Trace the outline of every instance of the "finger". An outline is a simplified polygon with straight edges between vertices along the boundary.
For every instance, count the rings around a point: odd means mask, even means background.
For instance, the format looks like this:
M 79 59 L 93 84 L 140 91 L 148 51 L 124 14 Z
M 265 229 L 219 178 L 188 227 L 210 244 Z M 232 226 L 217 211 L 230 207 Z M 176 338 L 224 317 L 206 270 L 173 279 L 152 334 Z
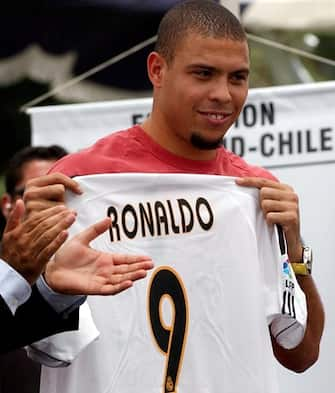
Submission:
M 276 181 L 263 178 L 251 177 L 240 177 L 242 178 L 237 178 L 235 181 L 238 185 L 246 187 L 253 187 L 261 189 L 261 188 L 266 187 L 274 188 L 278 189 L 282 189 L 282 183 L 276 182 Z
M 25 200 L 25 207 L 26 212 L 25 216 L 28 217 L 40 212 L 51 208 L 57 206 L 64 206 L 64 201 L 41 200 L 35 200 L 31 201 Z
M 113 274 L 126 274 L 131 273 L 138 270 L 148 270 L 152 269 L 154 265 L 152 260 L 144 260 L 140 262 L 136 262 L 120 264 L 116 264 L 114 258 L 114 253 L 112 256 L 113 260 L 113 264 L 109 264 L 109 265 L 113 270 Z M 108 266 L 108 259 L 105 260 L 105 265 Z M 108 255 L 108 256 L 110 260 L 110 256 Z
M 92 225 L 77 235 L 75 237 L 84 244 L 88 244 L 93 240 L 103 233 L 110 227 L 111 223 L 111 219 L 108 217 Z
M 55 184 L 42 187 L 27 187 L 24 193 L 23 198 L 26 203 L 30 201 L 36 201 L 34 200 L 42 201 L 46 200 L 47 201 L 59 201 L 64 202 L 65 196 L 65 189 L 64 185 L 60 184 Z
M 10 214 L 9 214 L 7 222 L 5 227 L 4 232 L 8 232 L 12 230 L 17 227 L 20 223 L 24 215 L 25 209 L 23 200 L 20 199 L 15 202 L 14 208 Z
M 109 295 L 115 295 L 133 286 L 133 282 L 129 280 L 127 280 L 115 285 L 111 284 L 107 284 L 103 286 L 100 290 L 100 295 L 106 296 Z
M 67 229 L 72 225 L 75 220 L 75 214 L 68 211 L 66 211 L 50 217 L 42 222 L 32 231 L 32 235 L 33 239 L 31 242 L 31 248 L 35 247 L 36 253 L 41 253 L 44 248 L 48 247 L 61 232 Z
M 81 194 L 82 192 L 80 185 L 76 181 L 69 177 L 61 173 L 53 173 L 46 175 L 42 176 L 32 179 L 28 181 L 26 187 L 28 188 L 31 186 L 38 187 L 42 187 L 59 184 L 77 194 Z
M 286 201 L 266 200 L 262 200 L 261 205 L 262 210 L 266 213 L 271 212 L 285 212 L 287 211 L 298 212 L 298 209 L 296 204 L 292 202 Z
M 51 226 L 56 224 L 58 219 L 59 219 L 70 213 L 75 214 L 75 212 L 67 209 L 64 205 L 58 205 L 35 213 L 22 221 L 22 232 L 29 233 L 34 230 L 38 232 L 38 233 L 44 230 L 47 230 Z M 40 227 L 41 223 L 43 225 L 44 222 L 44 227 Z
M 113 282 L 109 282 L 104 285 L 103 286 L 100 291 L 102 295 L 113 295 L 119 293 L 124 290 L 127 289 L 132 286 L 135 281 L 145 278 L 147 276 L 147 272 L 144 270 L 137 270 L 137 271 L 123 275 L 113 275 Z
M 299 199 L 297 194 L 291 190 L 287 188 L 279 190 L 279 189 L 265 187 L 260 190 L 260 198 L 263 199 L 282 201 L 294 202 L 294 203 L 298 204 L 299 200 Z
M 110 276 L 110 282 L 117 283 L 122 280 L 132 280 L 137 279 L 138 273 L 140 278 L 145 277 L 146 273 L 147 275 L 147 270 L 149 270 L 150 269 L 149 264 L 143 263 L 144 264 L 128 265 L 114 266 L 113 272 Z M 108 278 L 107 276 L 107 280 L 108 282 Z
M 153 262 L 151 258 L 147 256 L 143 255 L 120 254 L 119 254 L 113 254 L 113 261 L 114 265 L 128 265 L 137 263 L 141 262 L 147 264 L 148 264 L 149 268 L 153 267 Z
M 50 243 L 49 241 L 48 245 L 41 250 L 38 256 L 38 260 L 41 265 L 47 263 L 57 251 L 64 243 L 68 237 L 68 233 L 66 230 L 62 230 Z
M 271 212 L 266 214 L 265 218 L 266 218 L 267 223 L 272 224 L 278 224 L 282 225 L 284 229 L 293 226 L 298 227 L 299 223 L 297 215 L 293 212 Z

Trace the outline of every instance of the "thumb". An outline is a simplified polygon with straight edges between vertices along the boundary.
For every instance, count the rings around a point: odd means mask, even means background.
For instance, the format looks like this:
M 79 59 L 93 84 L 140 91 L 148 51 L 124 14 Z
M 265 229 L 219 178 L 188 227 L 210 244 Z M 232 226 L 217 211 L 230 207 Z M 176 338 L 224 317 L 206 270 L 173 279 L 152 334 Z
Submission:
M 18 199 L 15 203 L 14 207 L 12 211 L 9 215 L 7 221 L 4 231 L 4 233 L 11 231 L 19 225 L 24 215 L 25 209 L 24 203 L 22 199 Z
M 107 217 L 100 221 L 92 225 L 86 229 L 75 236 L 76 239 L 83 243 L 88 245 L 89 243 L 103 233 L 110 227 L 111 223 L 111 219 Z

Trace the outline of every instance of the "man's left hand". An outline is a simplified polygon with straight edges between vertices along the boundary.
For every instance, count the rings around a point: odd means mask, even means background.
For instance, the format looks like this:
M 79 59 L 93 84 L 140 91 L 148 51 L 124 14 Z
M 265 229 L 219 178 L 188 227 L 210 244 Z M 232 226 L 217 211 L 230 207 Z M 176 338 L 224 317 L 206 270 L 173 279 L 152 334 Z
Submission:
M 244 177 L 236 180 L 236 183 L 241 186 L 248 187 L 257 187 L 260 191 L 260 204 L 266 220 L 270 224 L 278 224 L 282 227 L 286 237 L 288 248 L 288 254 L 291 261 L 300 261 L 302 253 L 302 246 L 300 234 L 299 201 L 298 195 L 296 194 L 291 186 L 268 179 L 253 177 Z

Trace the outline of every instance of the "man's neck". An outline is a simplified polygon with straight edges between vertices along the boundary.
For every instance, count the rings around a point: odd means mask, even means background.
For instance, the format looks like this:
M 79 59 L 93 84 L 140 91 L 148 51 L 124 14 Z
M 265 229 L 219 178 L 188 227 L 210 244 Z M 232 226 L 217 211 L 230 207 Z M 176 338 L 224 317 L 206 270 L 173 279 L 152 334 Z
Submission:
M 209 161 L 215 159 L 217 153 L 217 149 L 207 150 L 202 150 L 195 147 L 189 142 L 183 139 L 174 133 L 168 132 L 164 127 L 159 125 L 159 122 L 155 122 L 150 116 L 141 126 L 145 133 L 150 136 L 153 140 L 163 148 L 175 155 L 183 158 L 192 160 L 201 161 Z

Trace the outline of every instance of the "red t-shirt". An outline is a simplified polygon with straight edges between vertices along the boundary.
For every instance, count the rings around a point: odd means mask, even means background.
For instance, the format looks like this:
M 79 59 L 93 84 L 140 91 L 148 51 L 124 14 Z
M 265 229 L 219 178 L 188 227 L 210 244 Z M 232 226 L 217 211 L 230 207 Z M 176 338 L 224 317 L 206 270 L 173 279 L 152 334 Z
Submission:
M 232 176 L 240 177 L 249 176 L 261 177 L 276 180 L 276 178 L 268 171 L 260 167 L 249 165 L 240 157 L 222 147 L 218 148 L 216 158 L 205 161 L 187 159 L 176 155 L 168 151 L 158 144 L 138 125 L 128 129 L 113 133 L 99 140 L 90 147 L 64 157 L 60 160 L 51 168 L 50 172 L 61 172 L 71 177 L 78 176 L 103 173 L 178 173 L 201 174 Z

